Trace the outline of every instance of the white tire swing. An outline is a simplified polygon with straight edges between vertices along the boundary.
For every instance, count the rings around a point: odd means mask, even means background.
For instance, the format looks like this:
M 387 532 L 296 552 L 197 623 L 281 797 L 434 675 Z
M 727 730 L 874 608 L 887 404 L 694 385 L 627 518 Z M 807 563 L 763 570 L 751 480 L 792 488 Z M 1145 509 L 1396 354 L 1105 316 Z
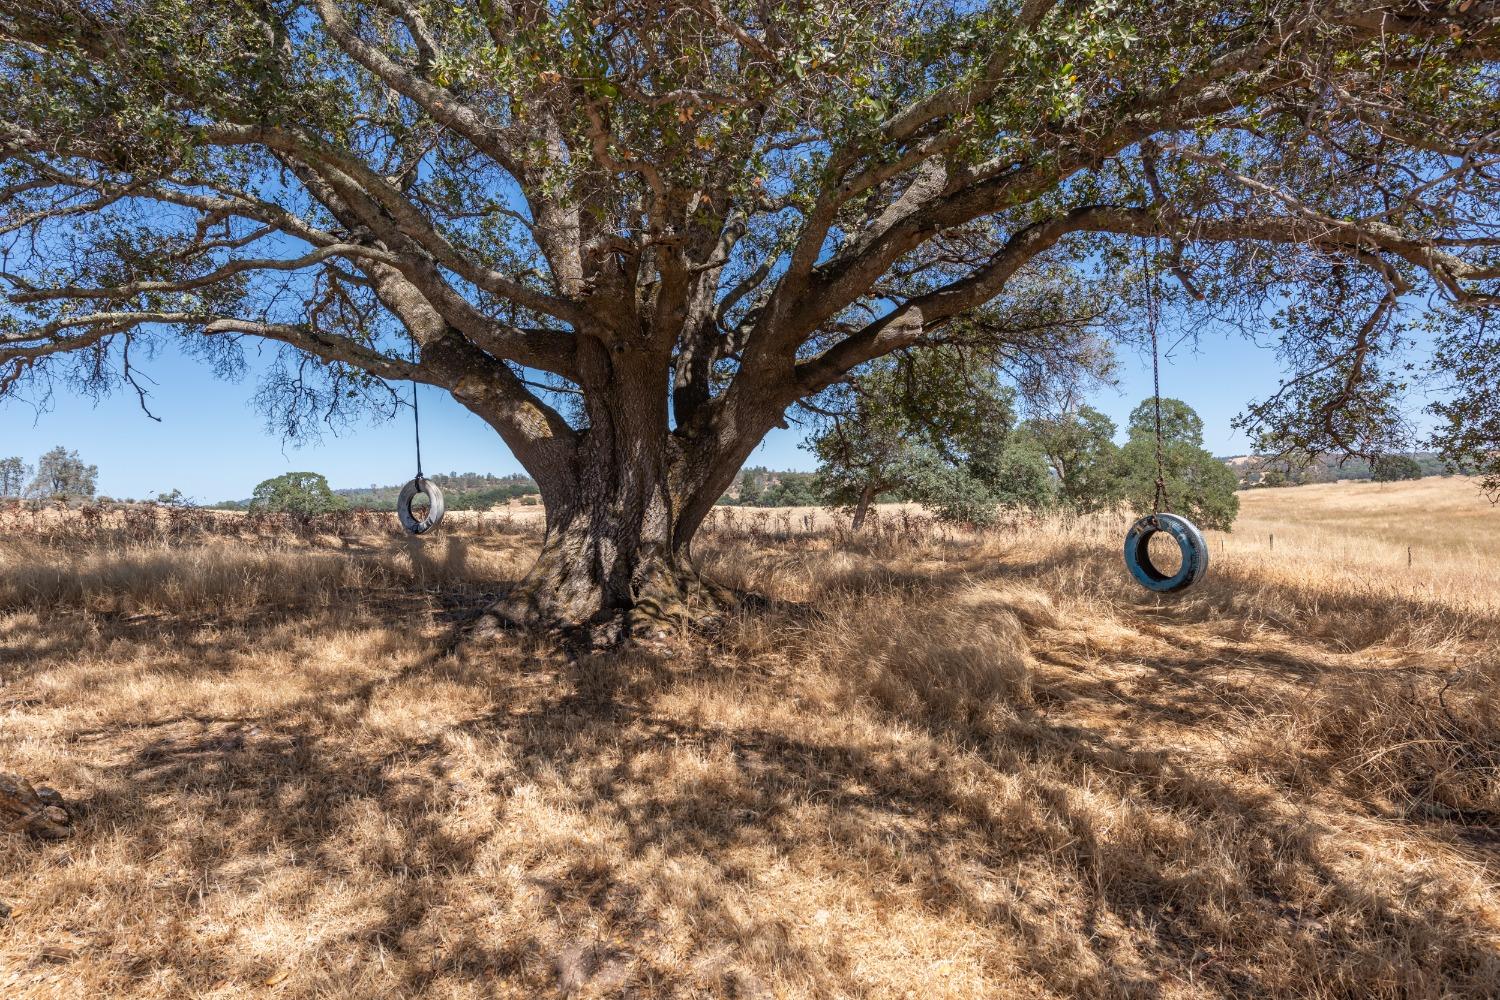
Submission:
M 412 379 L 412 406 L 413 410 L 417 469 L 415 478 L 403 487 L 397 501 L 396 507 L 398 518 L 404 530 L 413 535 L 422 535 L 437 527 L 445 513 L 444 497 L 441 488 L 435 483 L 425 479 L 421 470 L 420 429 L 416 382 Z M 413 505 L 419 495 L 427 496 L 428 503 L 424 516 L 418 517 Z
M 443 517 L 445 511 L 443 493 L 438 485 L 425 479 L 419 471 L 416 477 L 404 486 L 397 501 L 397 514 L 404 529 L 409 533 L 415 535 L 422 535 L 436 527 Z M 416 497 L 425 494 L 428 499 L 428 506 L 424 516 L 419 518 L 413 510 L 413 504 Z
M 1147 285 L 1147 315 L 1153 354 L 1154 424 L 1156 474 L 1153 513 L 1140 518 L 1128 530 L 1124 544 L 1124 561 L 1131 575 L 1141 586 L 1158 593 L 1174 593 L 1190 588 L 1206 575 L 1210 552 L 1200 529 L 1186 517 L 1171 513 L 1167 509 L 1170 505 L 1165 482 L 1157 328 L 1158 310 L 1154 282 Z M 1159 568 L 1150 558 L 1149 541 L 1158 534 L 1168 535 L 1176 542 L 1181 556 L 1180 567 L 1174 572 L 1168 573 Z

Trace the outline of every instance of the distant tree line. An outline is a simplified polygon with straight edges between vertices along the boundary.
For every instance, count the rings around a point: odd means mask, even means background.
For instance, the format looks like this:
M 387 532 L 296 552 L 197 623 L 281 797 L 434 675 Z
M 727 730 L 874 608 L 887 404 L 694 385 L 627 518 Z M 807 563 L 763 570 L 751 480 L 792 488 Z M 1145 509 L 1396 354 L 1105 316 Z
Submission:
M 19 456 L 0 458 L 0 498 L 73 501 L 94 499 L 96 492 L 98 466 L 85 463 L 76 450 L 70 451 L 61 445 L 48 451 L 39 458 L 34 469 Z
M 526 476 L 520 481 L 490 488 L 451 492 L 446 484 L 438 483 L 445 491 L 445 502 L 448 510 L 487 510 L 497 506 L 507 505 L 511 500 L 517 500 L 524 505 L 536 505 L 540 503 L 539 491 L 535 483 Z
M 827 504 L 849 510 L 858 528 L 874 502 L 890 499 L 923 503 L 941 519 L 987 525 L 1004 510 L 1060 510 L 1084 513 L 1119 507 L 1143 514 L 1154 507 L 1156 473 L 1156 408 L 1148 399 L 1131 413 L 1124 446 L 1115 445 L 1116 426 L 1107 416 L 1085 405 L 1068 406 L 1055 416 L 1018 419 L 1017 392 L 992 364 L 971 364 L 961 355 L 935 351 L 909 357 L 899 355 L 871 366 L 820 400 L 816 432 L 808 443 L 820 462 L 813 489 Z M 1161 400 L 1162 458 L 1168 506 L 1207 528 L 1229 529 L 1238 511 L 1235 474 L 1203 448 L 1202 421 L 1187 404 L 1174 398 Z
M 942 519 L 987 525 L 1003 510 L 1060 510 L 1083 514 L 1120 507 L 1141 513 L 1152 509 L 1155 489 L 1155 407 L 1148 398 L 1130 413 L 1125 445 L 1115 445 L 1115 422 L 1088 405 L 1073 406 L 1056 415 L 1017 420 L 1014 391 L 991 372 L 957 379 L 931 354 L 909 368 L 896 361 L 862 375 L 857 393 L 836 416 L 827 412 L 807 444 L 820 460 L 817 472 L 779 471 L 760 466 L 744 467 L 719 504 L 750 507 L 829 506 L 849 510 L 858 528 L 876 502 L 921 502 Z M 1316 459 L 1243 462 L 1239 473 L 1202 448 L 1202 419 L 1182 400 L 1162 399 L 1163 459 L 1169 504 L 1205 527 L 1228 530 L 1238 511 L 1237 487 L 1277 487 L 1341 479 L 1397 481 L 1451 473 L 1435 454 L 1389 455 L 1331 463 Z M 394 510 L 401 485 L 334 490 L 319 472 L 290 472 L 261 482 L 249 499 L 212 505 L 221 509 L 259 510 L 308 515 L 353 509 Z M 96 499 L 97 466 L 85 463 L 76 452 L 59 445 L 42 455 L 34 467 L 18 456 L 0 458 L 0 498 L 77 501 Z M 528 476 L 452 472 L 429 477 L 443 489 L 449 510 L 484 510 L 510 502 L 539 503 L 537 484 Z M 159 493 L 152 502 L 178 505 L 194 503 L 178 490 Z
M 790 471 L 774 471 L 764 467 L 746 467 L 740 473 L 728 492 L 719 501 L 719 505 L 755 507 L 810 506 L 823 504 L 813 473 Z
M 446 507 L 451 510 L 487 509 L 493 506 L 506 504 L 509 500 L 539 493 L 537 485 L 529 476 L 522 474 L 499 476 L 491 473 L 450 472 L 432 474 L 426 477 L 444 490 Z M 335 491 L 354 509 L 393 510 L 403 484 L 381 486 L 372 484 L 369 488 L 341 489 Z

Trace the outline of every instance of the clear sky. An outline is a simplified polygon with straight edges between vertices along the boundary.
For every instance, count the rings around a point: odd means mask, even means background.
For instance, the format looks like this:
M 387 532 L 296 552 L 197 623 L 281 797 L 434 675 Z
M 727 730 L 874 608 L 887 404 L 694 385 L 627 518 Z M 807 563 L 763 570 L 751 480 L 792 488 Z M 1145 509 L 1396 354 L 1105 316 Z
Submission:
M 59 391 L 45 413 L 13 401 L 0 402 L 0 456 L 19 455 L 33 465 L 40 454 L 60 443 L 99 467 L 98 489 L 104 496 L 140 498 L 175 489 L 201 502 L 248 498 L 256 483 L 286 471 L 318 471 L 336 487 L 398 484 L 415 473 L 409 410 L 392 422 L 359 426 L 310 445 L 285 444 L 250 403 L 257 386 L 253 374 L 241 382 L 216 381 L 206 366 L 165 346 L 161 355 L 141 367 L 156 382 L 149 403 L 160 424 L 142 413 L 134 393 L 113 395 L 99 403 Z M 1278 384 L 1278 367 L 1272 353 L 1236 336 L 1177 347 L 1162 369 L 1163 393 L 1186 400 L 1204 418 L 1207 449 L 1220 456 L 1246 452 L 1249 443 L 1231 430 L 1230 421 L 1249 399 L 1265 395 Z M 437 389 L 425 386 L 421 391 L 424 468 L 427 473 L 474 471 L 501 474 L 524 471 L 492 430 Z M 1090 402 L 1123 426 L 1130 409 L 1151 392 L 1150 356 L 1122 351 L 1120 391 L 1104 390 Z M 772 432 L 748 463 L 786 469 L 811 469 L 811 456 L 800 447 L 800 432 L 795 428 Z

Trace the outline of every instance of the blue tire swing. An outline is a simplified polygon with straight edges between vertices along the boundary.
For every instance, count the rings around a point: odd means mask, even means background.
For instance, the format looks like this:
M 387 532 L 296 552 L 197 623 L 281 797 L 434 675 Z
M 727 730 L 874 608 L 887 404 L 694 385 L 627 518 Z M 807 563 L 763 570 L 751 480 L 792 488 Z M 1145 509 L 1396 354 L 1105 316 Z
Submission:
M 1134 579 L 1145 588 L 1160 593 L 1171 593 L 1184 590 L 1196 583 L 1206 574 L 1209 560 L 1207 545 L 1200 530 L 1187 518 L 1167 512 L 1157 512 L 1138 519 L 1128 530 L 1124 545 L 1124 557 L 1126 565 Z M 1169 534 L 1180 548 L 1182 559 L 1180 568 L 1172 575 L 1162 571 L 1151 561 L 1148 545 L 1151 537 L 1159 533 Z
M 1123 548 L 1125 564 L 1131 575 L 1141 586 L 1158 593 L 1173 593 L 1183 591 L 1197 583 L 1206 575 L 1209 563 L 1209 549 L 1200 529 L 1188 518 L 1169 512 L 1170 503 L 1165 483 L 1157 328 L 1158 308 L 1152 285 L 1147 285 L 1147 313 L 1153 357 L 1154 418 L 1156 475 L 1153 513 L 1140 518 L 1128 529 Z M 1172 574 L 1159 569 L 1150 557 L 1149 542 L 1156 534 L 1167 534 L 1176 542 L 1181 554 L 1181 566 Z
M 416 476 L 403 487 L 398 498 L 396 508 L 399 520 L 404 530 L 413 535 L 422 535 L 434 529 L 441 521 L 445 512 L 443 493 L 437 484 L 425 479 L 422 472 L 420 449 L 420 429 L 416 382 L 412 379 L 412 402 L 417 469 Z M 425 495 L 428 499 L 428 506 L 424 516 L 418 517 L 413 509 L 414 500 L 419 495 Z

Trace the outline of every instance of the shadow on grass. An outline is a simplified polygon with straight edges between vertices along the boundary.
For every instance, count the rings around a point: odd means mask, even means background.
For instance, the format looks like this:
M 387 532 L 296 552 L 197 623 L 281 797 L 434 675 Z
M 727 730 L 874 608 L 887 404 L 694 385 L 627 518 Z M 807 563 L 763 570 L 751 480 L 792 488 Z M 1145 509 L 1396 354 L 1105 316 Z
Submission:
M 1058 722 L 1024 705 L 1002 706 L 979 722 L 958 723 L 936 714 L 884 718 L 876 707 L 864 736 L 843 740 L 763 723 L 725 725 L 663 713 L 662 695 L 717 681 L 719 666 L 707 657 L 637 653 L 564 659 L 524 645 L 466 658 L 414 653 L 411 638 L 394 634 L 367 647 L 371 670 L 260 714 L 192 712 L 68 733 L 73 743 L 99 747 L 75 849 L 123 831 L 142 859 L 173 853 L 199 889 L 189 913 L 222 894 L 253 893 L 287 869 L 306 877 L 268 902 L 284 912 L 314 912 L 326 888 L 360 878 L 373 886 L 357 922 L 321 939 L 387 994 L 502 988 L 532 994 L 763 996 L 776 975 L 822 995 L 859 992 L 861 955 L 853 945 L 812 938 L 791 909 L 745 903 L 766 891 L 751 859 L 777 857 L 826 879 L 858 872 L 863 885 L 1006 942 L 1027 975 L 1058 995 L 1146 998 L 1170 995 L 1185 983 L 1210 996 L 1480 996 L 1500 978 L 1500 958 L 1472 915 L 1435 885 L 1366 884 L 1341 865 L 1335 833 L 1263 786 L 1203 770 L 1186 751 L 1144 749 L 1098 727 Z M 384 691 L 431 681 L 488 691 L 489 706 L 426 737 L 374 754 L 353 737 Z M 143 982 L 169 967 L 193 989 L 267 974 L 226 942 L 196 937 L 189 918 L 130 959 L 123 972 Z M 825 590 L 900 590 L 934 603 L 964 586 L 1089 567 L 1085 554 L 950 573 L 853 573 L 824 582 Z M 597 837 L 546 859 L 540 845 L 506 842 L 512 798 L 519 787 L 551 789 Z M 1202 651 L 1152 661 L 1171 687 L 1092 690 L 1086 677 L 1040 698 L 1114 697 L 1132 711 L 1189 724 L 1214 718 L 1207 706 L 1174 704 L 1168 692 L 1198 682 Z M 192 654 L 172 669 L 204 677 L 241 668 L 204 633 L 212 617 L 108 622 L 119 638 Z M 405 613 L 437 626 L 457 621 L 493 594 L 411 590 L 360 595 L 367 625 Z M 495 879 L 497 854 L 519 874 L 505 892 L 535 894 L 528 926 L 497 934 L 453 896 Z M 350 620 L 319 609 L 269 609 L 238 624 L 241 645 L 273 644 L 288 623 L 304 636 Z M 483 789 L 458 789 L 452 777 L 453 740 L 503 749 Z M 73 648 L 41 633 L 23 637 L 11 667 L 41 671 Z M 818 597 L 756 610 L 805 629 L 818 626 Z M 1258 668 L 1312 683 L 1317 666 L 1268 658 Z M 710 760 L 700 780 L 656 780 L 664 766 Z M 664 927 L 661 899 L 692 915 L 694 933 Z M 452 818 L 479 794 L 490 820 L 457 824 Z M 1212 600 L 1181 608 L 1182 622 L 1203 622 L 1216 613 Z M 57 688 L 48 697 L 88 697 Z
M 688 995 L 704 982 L 642 961 L 640 950 L 663 935 L 648 886 L 630 873 L 631 862 L 656 857 L 705 867 L 714 876 L 664 888 L 702 927 L 732 927 L 722 944 L 741 954 L 774 956 L 775 966 L 727 962 L 712 987 L 748 996 L 776 969 L 833 990 L 859 965 L 859 954 L 824 944 L 814 953 L 794 919 L 769 907 L 747 913 L 742 900 L 758 891 L 757 874 L 739 861 L 749 848 L 813 865 L 852 865 L 928 910 L 951 914 L 1019 941 L 1030 972 L 1056 992 L 1105 997 L 1156 997 L 1174 977 L 1224 995 L 1297 995 L 1310 981 L 1348 983 L 1347 995 L 1373 995 L 1381 983 L 1404 995 L 1472 995 L 1500 972 L 1500 960 L 1438 898 L 1397 897 L 1331 868 L 1325 830 L 1262 793 L 1206 775 L 1173 753 L 1139 751 L 1099 732 L 1019 712 L 951 754 L 978 758 L 998 776 L 1021 783 L 1027 810 L 998 809 L 955 772 L 911 757 L 877 737 L 864 745 L 844 745 L 755 725 L 729 729 L 661 715 L 650 708 L 659 692 L 692 679 L 701 668 L 639 655 L 632 658 L 441 665 L 443 679 L 493 684 L 494 671 L 546 673 L 553 682 L 520 684 L 492 710 L 454 726 L 456 732 L 504 744 L 512 763 L 489 788 L 499 820 L 510 788 L 552 782 L 571 791 L 571 807 L 600 829 L 625 831 L 619 840 L 523 877 L 549 916 L 529 933 L 498 941 L 473 924 L 446 925 L 441 950 L 430 951 L 446 883 L 465 883 L 500 834 L 479 827 L 459 834 L 442 818 L 455 793 L 447 781 L 444 742 L 434 737 L 373 758 L 341 746 L 338 732 L 288 722 L 308 715 L 311 705 L 290 706 L 276 715 L 165 720 L 99 772 L 96 793 L 84 803 L 83 847 L 103 830 L 127 828 L 145 857 L 188 846 L 182 865 L 234 893 L 245 883 L 216 875 L 256 857 L 293 856 L 312 884 L 276 905 L 312 907 L 321 889 L 363 870 L 384 885 L 378 911 L 325 947 L 391 955 L 403 991 L 494 981 L 546 992 L 650 986 L 654 995 Z M 231 951 L 184 942 L 136 960 L 135 975 L 168 963 L 191 981 L 209 982 L 241 960 Z M 386 677 L 318 695 L 320 712 L 354 718 L 382 687 L 421 679 L 439 665 L 423 660 Z M 729 768 L 723 781 L 659 782 L 641 778 L 662 755 L 713 754 Z M 393 848 L 350 849 L 350 802 L 373 811 L 398 840 Z M 1130 837 L 1110 835 L 1086 800 L 1105 793 L 1119 802 L 1114 822 L 1141 825 Z M 1053 886 L 1050 895 L 1027 889 L 1028 872 Z M 946 725 L 932 724 L 933 739 L 950 738 Z

